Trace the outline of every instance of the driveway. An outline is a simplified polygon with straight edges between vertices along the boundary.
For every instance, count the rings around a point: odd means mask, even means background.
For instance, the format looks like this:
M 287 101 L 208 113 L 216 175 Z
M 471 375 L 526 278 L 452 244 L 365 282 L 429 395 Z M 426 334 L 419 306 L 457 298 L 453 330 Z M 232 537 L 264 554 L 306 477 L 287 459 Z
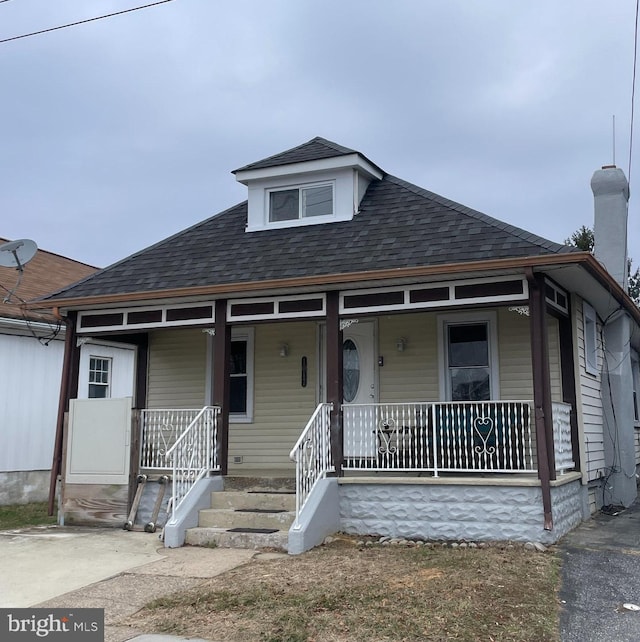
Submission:
M 599 514 L 570 533 L 560 542 L 562 561 L 562 582 L 560 596 L 563 606 L 560 625 L 562 642 L 635 642 L 640 640 L 640 611 L 627 610 L 624 605 L 640 605 L 640 503 L 636 502 L 632 507 L 615 515 Z
M 216 549 L 189 547 L 165 549 L 156 534 L 111 529 L 62 527 L 53 526 L 15 531 L 0 531 L 0 607 L 99 608 L 105 609 L 105 642 L 121 642 L 134 639 L 138 642 L 176 640 L 169 636 L 150 636 L 122 623 L 150 600 L 198 585 L 210 578 L 261 556 L 254 550 Z

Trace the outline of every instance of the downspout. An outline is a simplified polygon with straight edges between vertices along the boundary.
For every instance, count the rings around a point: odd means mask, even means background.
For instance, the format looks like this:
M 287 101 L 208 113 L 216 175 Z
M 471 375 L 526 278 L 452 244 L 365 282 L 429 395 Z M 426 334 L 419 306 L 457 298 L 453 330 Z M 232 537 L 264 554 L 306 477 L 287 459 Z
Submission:
M 57 480 L 62 468 L 62 453 L 64 437 L 64 417 L 68 407 L 69 399 L 69 385 L 72 359 L 76 337 L 76 312 L 71 312 L 66 318 L 61 315 L 58 306 L 52 309 L 55 318 L 66 325 L 65 346 L 61 379 L 55 437 L 51 471 L 48 501 L 48 516 L 54 515 L 54 509 Z
M 551 407 L 546 325 L 544 279 L 535 275 L 530 267 L 525 269 L 530 291 L 529 298 L 532 365 L 534 396 L 534 415 L 536 434 L 536 444 L 538 464 L 538 476 L 540 480 L 543 504 L 544 520 L 544 530 L 553 530 L 550 483 L 551 477 L 555 478 L 555 471 L 553 447 L 553 433 Z

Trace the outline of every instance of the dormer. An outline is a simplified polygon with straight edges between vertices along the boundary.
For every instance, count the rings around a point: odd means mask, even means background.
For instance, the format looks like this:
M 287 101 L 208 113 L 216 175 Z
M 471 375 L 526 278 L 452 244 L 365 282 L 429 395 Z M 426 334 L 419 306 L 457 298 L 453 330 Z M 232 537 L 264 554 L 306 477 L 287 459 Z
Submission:
M 247 232 L 304 226 L 351 220 L 358 211 L 359 205 L 370 182 L 382 179 L 384 172 L 360 153 L 317 136 L 306 143 L 281 153 L 250 164 L 234 171 L 237 180 L 248 187 L 248 211 Z

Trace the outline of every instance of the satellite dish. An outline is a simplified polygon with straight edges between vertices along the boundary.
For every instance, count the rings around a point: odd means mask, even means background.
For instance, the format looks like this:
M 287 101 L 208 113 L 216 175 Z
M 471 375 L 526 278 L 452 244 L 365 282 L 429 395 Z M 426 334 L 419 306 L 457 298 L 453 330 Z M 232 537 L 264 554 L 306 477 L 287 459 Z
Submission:
M 0 245 L 0 266 L 14 268 L 22 272 L 24 266 L 35 256 L 38 248 L 34 241 L 27 239 L 21 239 L 9 242 Z
M 2 286 L 7 293 L 2 302 L 6 304 L 12 303 L 11 298 L 14 294 L 20 285 L 24 270 L 24 266 L 35 256 L 38 248 L 34 241 L 27 239 L 20 239 L 0 245 L 0 266 L 14 268 L 19 272 L 17 282 L 14 287 L 10 290 Z

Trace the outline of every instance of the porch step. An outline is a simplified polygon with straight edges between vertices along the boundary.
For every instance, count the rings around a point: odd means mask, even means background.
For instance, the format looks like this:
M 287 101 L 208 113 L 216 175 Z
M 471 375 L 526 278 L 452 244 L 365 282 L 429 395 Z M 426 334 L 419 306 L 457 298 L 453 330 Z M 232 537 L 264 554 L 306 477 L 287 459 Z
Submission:
M 270 548 L 287 551 L 288 547 L 288 532 L 280 530 L 270 533 L 246 532 L 231 532 L 226 529 L 206 527 L 189 528 L 186 533 L 185 544 L 194 546 L 211 547 L 254 549 Z
M 295 511 L 295 492 L 291 492 L 287 491 L 283 492 L 251 491 L 244 492 L 238 491 L 211 492 L 211 509 L 231 509 L 238 510 L 265 509 Z
M 267 529 L 288 530 L 292 523 L 295 517 L 295 513 L 288 511 L 280 512 L 250 512 L 241 510 L 225 509 L 206 509 L 200 511 L 198 525 L 201 527 L 214 527 L 230 529 L 239 527 L 244 528 L 260 528 Z
M 225 490 L 211 493 L 211 508 L 199 511 L 198 527 L 187 530 L 185 543 L 190 545 L 256 549 L 263 548 L 273 548 L 287 550 L 288 542 L 288 531 L 295 518 L 295 480 L 283 477 L 237 477 L 225 477 Z

